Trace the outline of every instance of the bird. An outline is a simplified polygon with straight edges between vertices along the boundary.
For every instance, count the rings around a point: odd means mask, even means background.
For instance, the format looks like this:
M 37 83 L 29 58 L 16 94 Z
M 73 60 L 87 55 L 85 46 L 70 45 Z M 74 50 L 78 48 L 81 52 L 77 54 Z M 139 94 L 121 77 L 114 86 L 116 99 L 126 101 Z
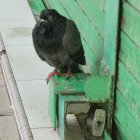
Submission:
M 33 45 L 35 49 L 36 52 L 42 61 L 44 61 L 51 66 L 54 67 L 54 71 L 50 73 L 48 77 L 47 78 L 47 82 L 49 82 L 49 81 L 52 76 L 62 74 L 62 73 L 67 75 L 67 77 L 71 77 L 74 73 L 82 73 L 83 71 L 79 68 L 79 64 L 82 65 L 86 65 L 85 53 L 83 47 L 81 39 L 80 33 L 74 21 L 63 16 L 54 9 L 43 9 L 40 14 L 39 19 L 36 23 L 33 29 L 32 33 Z

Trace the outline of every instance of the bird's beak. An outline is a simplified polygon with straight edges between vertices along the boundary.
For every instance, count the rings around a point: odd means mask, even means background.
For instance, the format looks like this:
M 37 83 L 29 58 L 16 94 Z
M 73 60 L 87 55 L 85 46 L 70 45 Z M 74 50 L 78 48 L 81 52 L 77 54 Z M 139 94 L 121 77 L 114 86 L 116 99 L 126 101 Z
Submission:
M 40 18 L 40 22 L 49 22 L 47 20 L 41 19 Z

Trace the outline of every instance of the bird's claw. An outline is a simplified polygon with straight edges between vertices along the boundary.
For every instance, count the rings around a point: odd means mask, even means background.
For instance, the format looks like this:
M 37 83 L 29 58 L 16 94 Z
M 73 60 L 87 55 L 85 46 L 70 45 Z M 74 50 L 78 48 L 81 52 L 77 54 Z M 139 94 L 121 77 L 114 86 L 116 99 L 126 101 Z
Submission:
M 55 70 L 53 72 L 49 73 L 49 74 L 46 80 L 47 81 L 47 85 L 48 84 L 51 78 L 52 77 L 58 75 L 56 76 L 61 75 L 60 73 Z
M 66 77 L 67 80 L 71 78 L 72 76 L 73 78 L 73 74 L 72 73 L 68 73 L 67 72 Z

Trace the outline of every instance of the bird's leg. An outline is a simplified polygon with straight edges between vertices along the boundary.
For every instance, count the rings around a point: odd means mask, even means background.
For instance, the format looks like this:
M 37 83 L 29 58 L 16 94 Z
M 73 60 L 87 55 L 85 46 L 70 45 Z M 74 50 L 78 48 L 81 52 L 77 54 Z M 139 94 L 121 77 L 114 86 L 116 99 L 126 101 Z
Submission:
M 73 74 L 70 72 L 69 71 L 66 75 L 67 79 L 70 79 L 68 78 L 73 77 Z
M 73 77 L 73 74 L 71 72 L 71 68 L 72 62 L 69 63 L 71 64 L 69 64 L 66 76 L 68 80 L 70 77 Z
M 58 73 L 57 70 L 58 69 L 54 69 L 53 71 L 48 74 L 47 79 L 46 78 L 47 83 L 48 85 L 48 83 L 51 78 L 52 77 L 56 75 L 60 75 L 59 71 Z

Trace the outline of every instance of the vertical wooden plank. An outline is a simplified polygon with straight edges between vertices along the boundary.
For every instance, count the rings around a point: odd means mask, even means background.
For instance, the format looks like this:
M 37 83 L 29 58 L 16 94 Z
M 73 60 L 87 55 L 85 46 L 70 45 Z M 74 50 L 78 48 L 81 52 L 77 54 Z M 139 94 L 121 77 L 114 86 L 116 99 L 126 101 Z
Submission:
M 118 27 L 119 11 L 120 0 L 113 0 L 115 1 L 110 0 L 106 0 L 106 7 L 105 24 L 105 32 L 104 49 L 104 54 L 102 63 L 101 72 L 103 73 L 110 74 L 114 75 L 115 71 L 116 58 L 117 44 Z
M 104 134 L 104 140 L 112 140 L 112 139 L 106 130 L 105 129 L 103 136 Z
M 108 74 L 113 76 L 114 77 L 115 77 L 116 71 L 116 65 L 117 59 L 116 61 L 117 55 L 117 48 L 118 42 L 117 44 L 118 38 L 118 32 L 119 18 L 119 14 L 120 0 L 106 0 L 106 6 L 105 21 L 105 25 L 104 42 L 104 52 L 103 59 L 101 63 L 101 67 L 100 70 L 102 74 Z M 104 138 L 105 140 L 112 139 L 109 136 L 105 135 L 104 134 Z M 111 104 L 109 105 L 113 106 L 113 102 L 115 101 L 113 101 L 109 103 Z M 114 86 L 113 87 L 113 92 L 115 92 L 115 86 Z M 114 78 L 113 85 L 114 85 L 115 85 L 115 80 Z M 113 96 L 112 98 L 114 98 Z M 113 113 L 113 110 L 112 111 Z

